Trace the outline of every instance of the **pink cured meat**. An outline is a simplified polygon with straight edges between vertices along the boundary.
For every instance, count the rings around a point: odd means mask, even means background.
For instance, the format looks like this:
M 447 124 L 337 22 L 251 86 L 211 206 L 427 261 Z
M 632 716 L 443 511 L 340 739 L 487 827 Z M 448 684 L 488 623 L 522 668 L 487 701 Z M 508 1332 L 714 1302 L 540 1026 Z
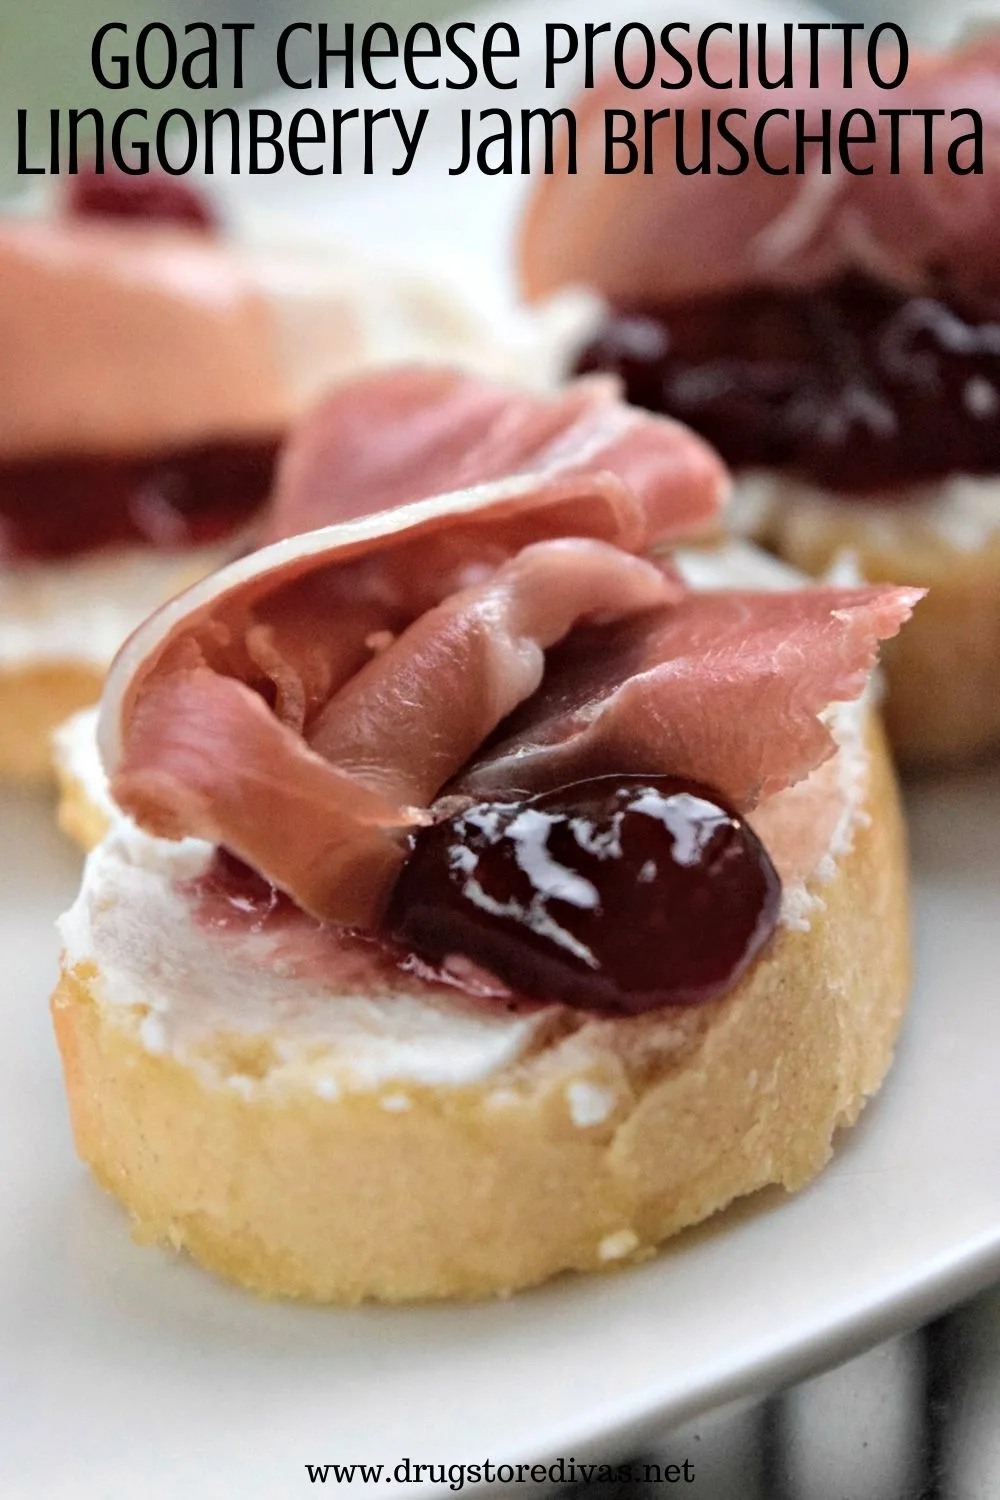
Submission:
M 200 664 L 245 681 L 270 698 L 277 692 L 278 713 L 305 721 L 370 657 L 370 639 L 399 632 L 454 591 L 483 578 L 531 542 L 573 536 L 608 542 L 629 553 L 712 524 L 726 491 L 725 469 L 709 447 L 678 423 L 635 411 L 616 398 L 614 381 L 578 381 L 558 397 L 531 396 L 450 372 L 411 369 L 382 372 L 340 389 L 317 411 L 288 458 L 293 471 L 300 455 L 312 480 L 282 484 L 273 545 L 228 567 L 155 615 L 125 648 L 115 680 L 130 703 L 149 674 Z M 463 453 L 458 428 L 475 411 L 488 413 L 488 434 L 475 419 L 469 442 L 477 460 Z M 310 530 L 319 517 L 342 522 L 347 509 L 356 522 Z M 416 499 L 432 482 L 453 485 L 452 490 Z M 117 721 L 127 721 L 129 704 L 116 703 L 109 717 Z
M 298 428 L 284 452 L 265 542 L 427 498 L 519 476 L 530 477 L 553 498 L 566 487 L 627 491 L 640 504 L 644 527 L 636 548 L 701 532 L 711 525 L 726 491 L 725 470 L 712 449 L 700 438 L 669 418 L 653 418 L 621 402 L 614 379 L 594 378 L 574 382 L 557 395 L 542 396 L 498 385 L 454 371 L 408 367 L 378 372 L 334 390 Z
M 485 750 L 454 783 L 452 790 L 481 800 L 528 795 L 585 777 L 614 773 L 671 773 L 704 782 L 744 811 L 803 778 L 835 752 L 835 741 L 818 716 L 830 703 L 858 698 L 876 659 L 878 641 L 896 634 L 924 590 L 880 586 L 844 589 L 820 586 L 767 593 L 726 592 L 690 594 L 677 605 L 611 627 L 578 632 L 551 657 L 544 685 L 511 720 L 502 739 Z
M 441 789 L 477 798 L 512 797 L 592 775 L 665 770 L 706 782 L 745 809 L 805 776 L 834 752 L 834 740 L 817 715 L 831 702 L 859 696 L 876 655 L 877 641 L 895 633 L 921 594 L 912 588 L 812 589 L 766 594 L 692 594 L 668 604 L 673 584 L 652 566 L 598 542 L 548 542 L 526 549 L 485 584 L 458 593 L 420 619 L 331 698 L 304 735 L 243 683 L 200 666 L 155 674 L 134 703 L 111 788 L 115 797 L 147 830 L 168 836 L 195 835 L 226 845 L 320 920 L 365 928 L 376 922 L 404 857 L 406 831 L 426 821 Z M 552 656 L 541 688 L 542 650 L 582 616 L 632 610 L 635 618 L 579 630 Z M 500 742 L 474 754 L 503 719 Z
M 353 927 L 374 925 L 404 857 L 403 834 L 421 821 L 438 792 L 510 711 L 540 685 L 545 648 L 563 637 L 579 619 L 624 616 L 676 596 L 677 584 L 653 564 L 601 542 L 558 539 L 526 547 L 485 582 L 460 591 L 423 615 L 331 697 L 310 726 L 280 717 L 245 683 L 201 665 L 182 666 L 151 679 L 135 702 L 111 787 L 116 801 L 150 832 L 169 837 L 193 835 L 227 846 L 315 917 Z
M 799 57 L 794 88 L 711 90 L 697 78 L 686 88 L 665 92 L 655 80 L 643 90 L 626 90 L 611 73 L 578 102 L 579 172 L 570 177 L 558 161 L 556 174 L 539 179 L 521 231 L 520 260 L 523 286 L 532 297 L 573 282 L 595 288 L 616 304 L 663 306 L 689 297 L 763 284 L 814 284 L 855 269 L 921 292 L 942 285 L 951 293 L 992 302 L 1000 293 L 1000 263 L 995 252 L 995 227 L 1000 207 L 1000 40 L 993 34 L 947 54 L 912 57 L 905 82 L 889 93 L 875 88 L 859 63 L 853 88 L 843 89 L 840 45 L 824 55 L 818 89 L 808 88 L 808 60 Z M 772 118 L 766 128 L 767 151 L 775 166 L 794 160 L 794 111 L 803 108 L 815 134 L 823 107 L 832 110 L 834 147 L 831 173 L 818 171 L 818 146 L 808 147 L 810 168 L 805 174 L 769 175 L 753 163 L 739 175 L 681 175 L 674 166 L 672 136 L 663 134 L 652 174 L 604 175 L 603 119 L 605 109 L 664 109 L 684 109 L 700 145 L 700 110 L 746 109 L 748 120 L 730 123 L 746 142 L 763 110 L 789 109 L 791 120 Z M 954 175 L 942 165 L 930 175 L 923 170 L 924 136 L 920 119 L 901 120 L 899 171 L 891 173 L 888 121 L 878 119 L 879 108 L 945 110 L 936 122 L 940 150 L 972 124 L 948 121 L 952 109 L 978 109 L 984 121 L 984 169 L 982 175 Z M 867 108 L 881 127 L 878 147 L 854 147 L 857 165 L 875 164 L 872 175 L 850 175 L 837 160 L 836 135 L 840 119 L 852 108 Z M 717 77 L 733 77 L 718 36 L 712 54 Z M 716 140 L 717 153 L 727 166 L 736 161 L 733 149 Z M 673 118 L 654 129 L 673 130 Z

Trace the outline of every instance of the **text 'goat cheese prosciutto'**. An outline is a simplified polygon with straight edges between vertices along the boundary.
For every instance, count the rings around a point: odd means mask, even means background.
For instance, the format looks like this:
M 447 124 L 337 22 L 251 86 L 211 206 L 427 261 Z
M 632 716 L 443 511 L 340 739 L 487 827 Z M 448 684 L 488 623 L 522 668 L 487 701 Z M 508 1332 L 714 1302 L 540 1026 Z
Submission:
M 583 382 L 554 399 L 509 393 L 457 375 L 404 371 L 378 375 L 334 394 L 306 426 L 286 458 L 274 526 L 284 537 L 197 585 L 151 618 L 123 649 L 111 673 L 101 712 L 101 746 L 116 801 L 148 831 L 169 837 L 198 836 L 230 850 L 321 922 L 373 930 L 380 925 L 401 870 L 424 829 L 436 827 L 485 796 L 505 803 L 573 781 L 634 773 L 706 781 L 726 799 L 742 849 L 739 813 L 806 775 L 836 748 L 818 716 L 832 701 L 859 696 L 881 639 L 896 632 L 920 592 L 888 588 L 803 590 L 779 594 L 689 594 L 669 558 L 638 555 L 706 528 L 725 492 L 724 472 L 703 444 L 681 426 L 618 407 L 607 384 Z M 296 513 L 316 522 L 325 514 L 352 519 L 295 535 Z M 456 477 L 466 487 L 423 499 L 429 476 L 445 490 Z M 461 442 L 463 412 L 471 423 L 468 447 Z

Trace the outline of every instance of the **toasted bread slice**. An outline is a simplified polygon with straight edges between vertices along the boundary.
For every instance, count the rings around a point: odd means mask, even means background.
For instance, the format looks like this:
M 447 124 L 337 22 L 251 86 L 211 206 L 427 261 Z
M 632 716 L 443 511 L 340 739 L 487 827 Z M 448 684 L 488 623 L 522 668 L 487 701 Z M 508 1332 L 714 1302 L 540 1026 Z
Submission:
M 74 942 L 52 1002 L 77 1148 L 98 1179 L 130 1210 L 137 1238 L 188 1250 L 200 1263 L 261 1293 L 343 1303 L 501 1294 L 569 1269 L 592 1270 L 649 1256 L 663 1240 L 769 1183 L 799 1189 L 829 1160 L 835 1130 L 853 1122 L 889 1067 L 909 985 L 907 878 L 903 828 L 891 766 L 879 730 L 870 726 L 863 801 L 849 848 L 810 885 L 810 920 L 781 925 L 767 949 L 733 990 L 708 1004 L 607 1021 L 557 1007 L 515 1056 L 462 1083 L 416 1081 L 412 1075 L 335 1081 L 345 1060 L 335 1030 L 303 1053 L 291 1045 L 280 1003 L 269 1026 L 238 1030 L 221 1024 L 192 1052 L 165 1039 L 161 1021 L 185 975 L 168 942 L 160 965 L 134 961 L 127 984 L 108 972 L 98 942 Z

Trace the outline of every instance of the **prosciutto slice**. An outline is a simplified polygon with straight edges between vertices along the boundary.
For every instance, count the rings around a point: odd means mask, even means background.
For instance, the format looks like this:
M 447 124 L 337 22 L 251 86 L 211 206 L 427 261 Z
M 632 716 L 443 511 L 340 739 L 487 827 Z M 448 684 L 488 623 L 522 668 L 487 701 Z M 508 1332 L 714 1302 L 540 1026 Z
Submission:
M 857 699 L 875 662 L 878 641 L 895 635 L 924 591 L 916 588 L 808 588 L 764 593 L 733 591 L 691 594 L 675 605 L 614 626 L 580 631 L 550 657 L 543 687 L 505 724 L 503 734 L 472 761 L 450 789 L 480 800 L 526 796 L 585 777 L 614 773 L 671 773 L 707 783 L 744 811 L 803 778 L 832 755 L 837 747 L 820 714 L 833 702 Z
M 616 381 L 602 377 L 576 381 L 558 395 L 542 396 L 494 384 L 453 371 L 415 367 L 382 371 L 334 390 L 293 435 L 283 457 L 265 542 L 423 499 L 522 476 L 549 502 L 566 492 L 629 496 L 641 514 L 641 535 L 627 541 L 641 547 L 705 530 L 714 518 L 725 492 L 725 472 L 712 449 L 687 429 L 667 418 L 651 419 L 619 400 Z
M 284 721 L 246 684 L 202 665 L 182 666 L 152 679 L 135 704 L 111 790 L 117 802 L 150 832 L 169 837 L 191 835 L 224 844 L 315 916 L 349 926 L 373 926 L 405 854 L 401 835 L 427 817 L 421 812 L 507 714 L 539 687 L 545 651 L 582 618 L 619 617 L 660 604 L 678 591 L 676 582 L 653 564 L 597 541 L 559 540 L 528 546 L 484 583 L 463 589 L 421 617 L 329 699 L 303 737 L 302 723 Z M 296 721 L 303 698 L 295 695 Z
M 664 305 L 701 293 L 722 292 L 760 283 L 815 284 L 852 269 L 919 291 L 940 288 L 989 303 L 1000 295 L 1000 262 L 995 252 L 995 226 L 1000 208 L 1000 40 L 994 33 L 948 54 L 913 57 L 903 85 L 889 93 L 876 88 L 859 66 L 851 89 L 843 89 L 841 45 L 822 57 L 819 88 L 809 89 L 808 58 L 798 57 L 794 88 L 767 91 L 759 85 L 715 91 L 699 81 L 665 94 L 656 79 L 644 90 L 626 90 L 611 73 L 577 101 L 579 172 L 540 177 L 521 230 L 521 281 L 532 297 L 573 282 L 593 287 L 618 304 Z M 699 159 L 701 110 L 745 109 L 748 120 L 731 119 L 729 127 L 750 144 L 755 123 L 766 110 L 787 109 L 791 118 L 768 120 L 764 147 L 774 165 L 795 161 L 794 111 L 805 110 L 810 133 L 817 133 L 823 108 L 832 111 L 833 171 L 819 171 L 818 146 L 809 146 L 811 171 L 771 176 L 753 162 L 739 175 L 681 174 L 674 165 L 674 117 L 655 126 L 659 148 L 652 174 L 604 175 L 604 110 L 620 108 L 636 113 L 683 108 L 689 128 L 687 156 Z M 892 172 L 889 124 L 877 111 L 888 108 L 943 110 L 934 139 L 945 145 L 971 127 L 971 121 L 950 122 L 951 110 L 975 108 L 984 121 L 984 173 L 958 176 L 942 168 L 925 174 L 923 122 L 913 117 L 900 120 L 898 171 Z M 853 108 L 867 108 L 880 127 L 878 146 L 853 148 L 857 166 L 875 165 L 872 175 L 850 175 L 836 157 L 839 121 Z M 727 60 L 720 35 L 711 48 L 711 64 L 718 79 L 738 76 L 735 54 Z M 737 157 L 717 136 L 715 154 L 728 167 Z
M 148 675 L 200 664 L 247 682 L 304 721 L 371 655 L 369 641 L 397 633 L 464 585 L 488 576 L 521 548 L 537 541 L 569 536 L 602 540 L 630 553 L 710 524 L 725 496 L 727 480 L 722 464 L 707 445 L 678 423 L 632 410 L 617 398 L 613 381 L 580 381 L 555 398 L 528 395 L 450 372 L 410 369 L 380 372 L 341 389 L 316 413 L 300 446 L 292 442 L 274 529 L 282 538 L 204 580 L 151 617 L 123 648 L 106 697 L 106 751 L 114 761 L 130 702 Z M 487 483 L 485 458 L 475 464 L 463 454 L 456 426 L 459 412 L 489 411 L 489 431 L 518 472 Z M 414 465 L 424 462 L 442 483 L 474 474 L 474 487 L 412 500 L 429 482 Z M 353 497 L 357 519 L 309 532 L 320 510 L 335 511 L 339 496 Z M 318 443 L 325 455 L 307 467 L 315 482 L 298 486 L 293 472 Z M 483 423 L 473 421 L 473 448 L 484 453 Z M 391 423 L 394 399 L 401 404 L 401 433 Z M 542 468 L 524 468 L 531 454 Z

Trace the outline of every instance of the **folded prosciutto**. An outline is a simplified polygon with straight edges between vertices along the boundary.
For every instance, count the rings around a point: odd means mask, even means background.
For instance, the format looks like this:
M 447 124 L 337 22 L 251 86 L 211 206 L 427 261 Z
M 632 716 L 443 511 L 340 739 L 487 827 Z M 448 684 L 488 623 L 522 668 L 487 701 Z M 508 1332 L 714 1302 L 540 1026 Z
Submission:
M 662 769 L 720 789 L 735 806 L 747 809 L 802 779 L 835 752 L 834 740 L 819 715 L 834 701 L 850 701 L 860 696 L 876 658 L 878 641 L 896 634 L 922 591 L 876 587 L 848 589 L 817 586 L 792 591 L 691 593 L 678 602 L 611 625 L 581 629 L 551 654 L 543 685 L 506 724 L 503 737 L 493 741 L 465 769 L 453 789 L 480 798 L 533 794 L 586 776 Z
M 816 588 L 780 594 L 689 593 L 668 558 L 639 555 L 705 528 L 724 493 L 724 473 L 701 441 L 677 424 L 622 408 L 606 384 L 580 383 L 557 398 L 528 397 L 458 375 L 406 370 L 378 375 L 334 394 L 306 425 L 286 458 L 274 530 L 282 539 L 200 583 L 151 618 L 118 655 L 101 708 L 101 747 L 115 799 L 147 830 L 171 838 L 193 834 L 229 849 L 321 922 L 366 928 L 377 927 L 409 849 L 409 835 L 482 796 L 510 800 L 584 778 L 616 774 L 679 775 L 710 783 L 738 810 L 803 778 L 835 750 L 820 716 L 831 702 L 859 696 L 881 640 L 895 633 L 919 596 L 918 590 Z M 296 521 L 337 523 L 297 534 Z
M 669 420 L 653 423 L 621 401 L 617 380 L 597 377 L 577 382 L 558 396 L 545 398 L 465 376 L 453 370 L 404 367 L 353 382 L 318 406 L 286 449 L 265 542 L 427 498 L 495 482 L 521 479 L 538 490 L 547 508 L 566 498 L 576 510 L 590 497 L 618 503 L 622 530 L 611 539 L 624 546 L 646 546 L 706 529 L 716 513 L 726 476 L 714 451 Z M 626 512 L 636 518 L 633 530 L 625 519 Z

